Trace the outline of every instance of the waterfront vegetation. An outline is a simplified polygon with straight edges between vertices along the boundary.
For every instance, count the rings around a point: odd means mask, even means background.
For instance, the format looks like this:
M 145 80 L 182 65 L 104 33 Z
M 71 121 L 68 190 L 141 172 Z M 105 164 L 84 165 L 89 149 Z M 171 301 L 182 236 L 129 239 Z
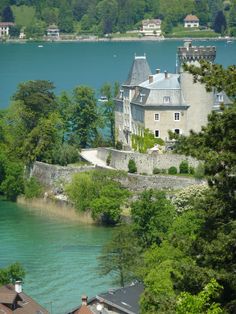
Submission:
M 235 0 L 224 1 L 220 0 L 215 1 L 211 0 L 149 0 L 130 0 L 126 1 L 118 0 L 99 0 L 87 1 L 83 0 L 61 1 L 52 1 L 48 0 L 42 1 L 34 0 L 30 1 L 26 0 L 6 0 L 1 2 L 0 7 L 0 16 L 2 21 L 15 22 L 16 26 L 11 31 L 13 37 L 18 35 L 23 28 L 27 38 L 43 38 L 49 25 L 57 24 L 60 30 L 64 35 L 69 34 L 74 34 L 87 36 L 92 34 L 98 36 L 103 36 L 107 34 L 124 33 L 131 30 L 139 30 L 143 19 L 161 18 L 162 22 L 162 31 L 165 36 L 176 37 L 182 36 L 201 37 L 216 35 L 228 35 L 235 36 L 236 28 L 235 20 L 236 18 L 236 4 Z M 182 30 L 180 33 L 176 31 L 176 27 L 180 28 L 183 24 L 183 20 L 187 14 L 196 14 L 200 20 L 201 27 L 214 29 L 215 33 L 208 30 L 192 32 L 188 30 L 186 33 Z

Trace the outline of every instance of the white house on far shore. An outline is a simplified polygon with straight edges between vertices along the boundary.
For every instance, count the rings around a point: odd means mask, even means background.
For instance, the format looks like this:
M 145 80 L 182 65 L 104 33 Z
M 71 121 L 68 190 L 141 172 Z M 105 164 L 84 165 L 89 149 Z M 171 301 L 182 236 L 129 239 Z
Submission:
M 192 27 L 198 28 L 199 26 L 199 20 L 197 16 L 193 15 L 187 15 L 184 20 L 184 27 L 187 28 L 194 28 Z
M 59 39 L 60 35 L 59 29 L 56 25 L 52 24 L 54 25 L 50 25 L 47 29 L 47 37 L 50 39 Z
M 140 32 L 142 34 L 145 36 L 155 36 L 160 37 L 161 33 L 161 20 L 159 19 L 147 19 L 142 21 L 142 28 Z
M 9 36 L 9 33 L 10 27 L 15 25 L 14 23 L 10 22 L 0 22 L 0 38 L 7 37 Z

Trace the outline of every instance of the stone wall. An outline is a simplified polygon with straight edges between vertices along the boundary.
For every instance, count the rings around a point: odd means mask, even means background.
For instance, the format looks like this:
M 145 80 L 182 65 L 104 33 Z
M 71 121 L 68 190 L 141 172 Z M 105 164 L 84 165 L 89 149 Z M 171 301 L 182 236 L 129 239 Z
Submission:
M 152 188 L 155 189 L 163 189 L 174 190 L 183 188 L 187 186 L 196 184 L 200 184 L 204 181 L 197 180 L 193 178 L 182 177 L 178 176 L 162 175 L 149 175 L 129 174 L 119 179 L 122 185 L 132 191 L 141 191 Z M 45 163 L 39 162 L 35 162 L 33 167 L 31 171 L 31 175 L 35 176 L 44 186 L 54 189 L 56 187 L 60 186 L 60 183 L 64 184 L 70 181 L 74 173 L 84 172 L 94 169 L 96 168 L 94 166 L 71 167 L 72 166 L 63 167 L 54 165 L 50 165 Z M 98 167 L 97 168 L 101 169 L 103 168 Z
M 187 160 L 191 166 L 196 167 L 198 163 L 198 161 L 190 157 L 186 157 L 186 156 L 169 153 L 161 154 L 154 153 L 150 154 L 143 154 L 130 151 L 121 151 L 113 149 L 107 148 L 98 148 L 98 157 L 104 161 L 106 161 L 108 155 L 111 153 L 111 161 L 110 166 L 119 170 L 128 171 L 128 163 L 131 158 L 135 161 L 137 167 L 138 173 L 152 174 L 154 168 L 167 169 L 174 165 L 178 169 L 180 164 L 183 160 Z
M 45 186 L 50 187 L 56 186 L 57 184 L 69 182 L 74 174 L 76 173 L 88 171 L 96 168 L 93 166 L 82 166 L 78 167 L 68 166 L 63 167 L 61 166 L 48 164 L 36 161 L 34 164 L 30 174 L 36 177 L 39 181 L 41 183 Z
M 139 191 L 143 191 L 147 189 L 170 190 L 178 190 L 186 187 L 192 185 L 201 184 L 206 181 L 202 180 L 196 180 L 198 179 L 184 177 L 168 175 L 154 175 L 150 176 L 146 175 L 130 174 L 125 178 L 123 178 L 119 179 L 122 185 L 123 186 L 134 192 Z

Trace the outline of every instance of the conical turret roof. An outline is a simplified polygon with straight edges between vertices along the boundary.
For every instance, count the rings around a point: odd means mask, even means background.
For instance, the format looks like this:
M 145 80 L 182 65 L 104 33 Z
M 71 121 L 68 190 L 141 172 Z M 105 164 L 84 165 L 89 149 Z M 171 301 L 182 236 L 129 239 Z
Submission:
M 133 86 L 137 86 L 138 85 L 142 82 L 148 79 L 149 75 L 151 75 L 151 71 L 148 63 L 146 59 L 146 56 L 135 56 L 132 66 L 129 72 L 127 80 L 125 81 L 123 85 Z

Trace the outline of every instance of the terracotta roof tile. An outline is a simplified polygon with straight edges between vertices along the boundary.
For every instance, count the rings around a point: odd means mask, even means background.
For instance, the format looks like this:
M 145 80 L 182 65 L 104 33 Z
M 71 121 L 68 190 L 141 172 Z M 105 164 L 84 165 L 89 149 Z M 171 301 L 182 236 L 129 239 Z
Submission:
M 187 15 L 184 20 L 185 21 L 199 21 L 199 18 L 197 16 L 193 15 L 189 14 L 191 15 Z
M 89 308 L 88 306 L 84 305 L 83 305 L 75 312 L 73 313 L 76 314 L 94 314 Z

